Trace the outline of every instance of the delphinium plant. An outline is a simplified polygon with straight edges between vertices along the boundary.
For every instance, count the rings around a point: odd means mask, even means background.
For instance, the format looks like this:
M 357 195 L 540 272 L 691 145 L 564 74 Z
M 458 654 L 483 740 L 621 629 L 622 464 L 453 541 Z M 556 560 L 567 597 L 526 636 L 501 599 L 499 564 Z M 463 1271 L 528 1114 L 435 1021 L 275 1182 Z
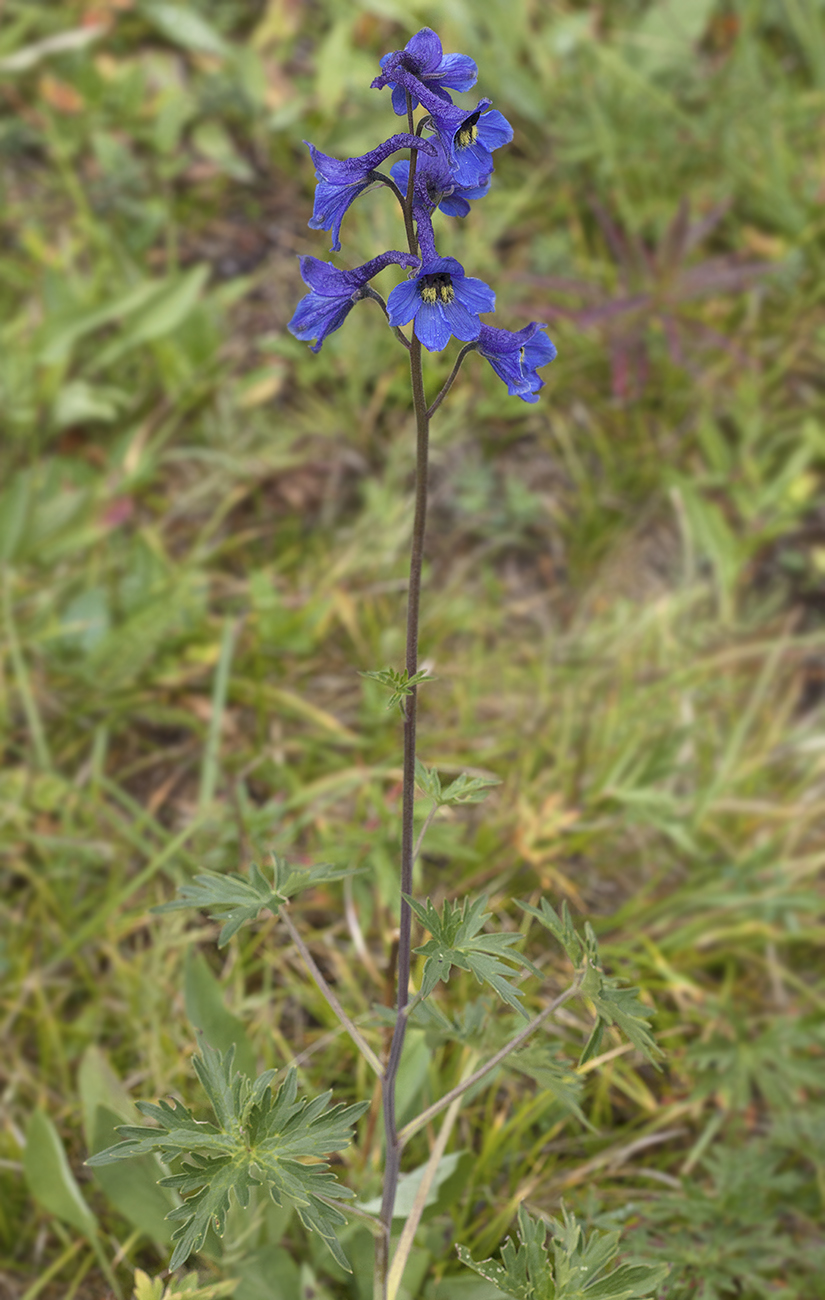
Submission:
M 417 434 L 415 497 L 403 666 L 364 671 L 385 686 L 403 721 L 403 775 L 395 1004 L 375 1016 L 375 1034 L 356 1025 L 323 975 L 291 918 L 289 903 L 299 892 L 348 875 L 347 867 L 293 866 L 275 856 L 270 874 L 253 863 L 248 875 L 204 872 L 156 911 L 197 907 L 222 920 L 221 947 L 266 909 L 283 923 L 324 998 L 380 1082 L 385 1140 L 381 1198 L 352 1205 L 356 1192 L 338 1182 L 326 1159 L 352 1141 L 354 1125 L 370 1103 L 329 1106 L 330 1092 L 310 1100 L 300 1096 L 294 1067 L 273 1091 L 274 1069 L 253 1080 L 234 1068 L 233 1049 L 222 1054 L 203 1041 L 194 1064 L 216 1119 L 205 1124 L 180 1103 L 137 1103 L 152 1127 L 122 1126 L 123 1141 L 88 1160 L 94 1166 L 153 1152 L 177 1168 L 162 1182 L 185 1197 L 168 1217 L 176 1222 L 172 1270 L 203 1246 L 210 1226 L 222 1233 L 232 1194 L 247 1206 L 252 1187 L 264 1186 L 277 1204 L 291 1204 L 308 1230 L 321 1234 L 336 1262 L 350 1270 L 337 1233 L 350 1214 L 369 1226 L 374 1238 L 374 1300 L 394 1300 L 461 1106 L 469 1092 L 509 1060 L 562 1094 L 576 1067 L 525 1044 L 550 1027 L 555 1011 L 577 997 L 595 1019 L 579 1067 L 599 1053 L 604 1026 L 616 1026 L 653 1065 L 659 1053 L 647 1025 L 651 1014 L 636 994 L 605 974 L 592 928 L 576 929 L 566 908 L 519 903 L 562 947 L 574 969 L 569 985 L 531 1018 L 515 975 L 544 979 L 537 966 L 516 949 L 520 934 L 491 932 L 485 897 L 445 901 L 442 910 L 413 897 L 413 866 L 433 817 L 442 807 L 480 801 L 493 781 L 462 774 L 448 786 L 417 757 L 417 696 L 429 675 L 418 667 L 419 611 L 427 499 L 429 426 L 466 359 L 478 352 L 518 399 L 534 404 L 544 383 L 538 372 L 557 355 L 542 323 L 533 321 L 516 330 L 484 324 L 480 316 L 494 311 L 495 293 L 484 281 L 468 275 L 458 260 L 438 254 L 433 221 L 437 213 L 462 218 L 490 191 L 494 151 L 512 140 L 512 127 L 487 98 L 468 109 L 455 105 L 449 92 L 468 92 L 478 79 L 476 65 L 466 54 L 444 54 L 438 34 L 424 27 L 401 49 L 385 55 L 372 88 L 391 90 L 393 110 L 407 125 L 363 156 L 338 161 L 309 145 L 318 180 L 310 228 L 332 232 L 332 252 L 340 251 L 340 227 L 350 205 L 368 188 L 381 185 L 393 194 L 403 220 L 407 251 L 387 250 L 349 271 L 311 256 L 301 257 L 301 274 L 309 288 L 288 326 L 316 352 L 362 300 L 376 301 L 408 357 Z M 531 1216 L 522 1206 L 518 1218 L 518 1244 L 508 1240 L 498 1261 L 475 1262 L 463 1247 L 457 1249 L 462 1262 L 509 1295 L 620 1300 L 652 1294 L 668 1269 L 636 1260 L 615 1264 L 619 1233 L 595 1231 L 588 1237 L 566 1208 L 561 1221 Z M 468 1048 L 469 1064 L 458 1084 L 402 1127 L 397 1120 L 396 1090 L 407 1028 L 412 1022 Z M 452 1019 L 439 1010 L 434 994 L 455 968 L 470 972 L 525 1022 L 522 1028 L 484 1059 L 476 1014 Z M 442 1125 L 402 1215 L 395 1212 L 405 1148 L 412 1137 L 443 1114 Z M 426 396 L 422 351 L 440 352 L 455 338 L 462 344 L 446 382 L 432 401 Z M 425 958 L 417 989 L 412 981 L 413 917 L 431 938 L 413 951 Z M 372 283 L 391 266 L 407 271 L 385 300 Z M 414 819 L 416 788 L 430 805 L 417 839 Z M 383 1057 L 374 1045 L 386 1020 L 392 1025 L 388 1050 Z M 404 150 L 409 156 L 382 170 L 392 156 Z M 392 1235 L 394 1221 L 405 1220 L 397 1238 Z

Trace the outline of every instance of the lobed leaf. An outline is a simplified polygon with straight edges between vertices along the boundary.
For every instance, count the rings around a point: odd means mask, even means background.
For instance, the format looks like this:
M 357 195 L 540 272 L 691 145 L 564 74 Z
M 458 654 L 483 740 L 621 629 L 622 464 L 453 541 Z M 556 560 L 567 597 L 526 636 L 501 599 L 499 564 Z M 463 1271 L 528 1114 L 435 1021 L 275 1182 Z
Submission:
M 358 674 L 364 677 L 377 681 L 390 689 L 390 697 L 387 706 L 388 710 L 397 704 L 403 708 L 402 699 L 411 695 L 414 688 L 426 681 L 436 680 L 425 670 L 420 670 L 409 677 L 406 669 L 399 671 L 388 667 L 384 669 L 363 671 Z
M 533 1044 L 509 1056 L 508 1065 L 535 1080 L 541 1088 L 549 1092 L 564 1106 L 573 1113 L 583 1126 L 596 1131 L 585 1115 L 580 1104 L 584 1086 L 584 1078 L 562 1058 L 555 1055 L 547 1045 Z
M 478 982 L 489 984 L 501 998 L 528 1020 L 529 1016 L 518 1000 L 523 994 L 511 983 L 514 972 L 501 959 L 506 958 L 542 978 L 541 972 L 523 955 L 511 949 L 522 937 L 519 933 L 489 934 L 479 933 L 491 914 L 484 911 L 486 896 L 479 897 L 468 909 L 469 900 L 465 898 L 460 908 L 447 900 L 440 917 L 428 898 L 426 907 L 404 895 L 418 918 L 434 937 L 414 951 L 427 957 L 422 980 L 421 993 L 426 999 L 440 980 L 447 983 L 453 966 L 473 973 Z
M 440 778 L 436 770 L 427 768 L 420 760 L 416 759 L 415 771 L 417 784 L 423 793 L 432 799 L 437 806 L 456 805 L 466 803 L 477 803 L 482 801 L 490 788 L 501 783 L 497 778 L 473 777 L 463 771 L 446 789 L 442 789 Z
M 183 1165 L 160 1184 L 190 1195 L 166 1217 L 180 1224 L 171 1237 L 176 1244 L 170 1267 L 176 1268 L 201 1247 L 211 1224 L 221 1234 L 233 1191 L 242 1206 L 248 1205 L 250 1187 L 265 1184 L 277 1206 L 285 1199 L 294 1206 L 306 1228 L 320 1233 L 339 1265 L 350 1270 L 335 1232 L 347 1220 L 333 1202 L 354 1196 L 350 1190 L 337 1182 L 324 1157 L 347 1146 L 351 1140 L 351 1126 L 370 1103 L 329 1107 L 329 1091 L 312 1101 L 297 1098 L 297 1073 L 292 1068 L 274 1096 L 270 1085 L 275 1071 L 269 1070 L 254 1081 L 233 1069 L 234 1047 L 222 1055 L 204 1042 L 194 1065 L 218 1120 L 218 1126 L 197 1121 L 183 1104 L 138 1102 L 139 1110 L 157 1122 L 157 1127 L 119 1126 L 123 1141 L 91 1157 L 86 1163 L 95 1167 L 155 1150 L 167 1162 L 183 1156 Z
M 277 915 L 281 903 L 305 889 L 356 874 L 358 869 L 336 867 L 327 863 L 308 868 L 291 865 L 273 853 L 273 881 L 271 885 L 256 862 L 251 864 L 248 878 L 237 873 L 201 872 L 193 882 L 179 887 L 180 897 L 152 908 L 152 912 L 159 914 L 194 907 L 209 911 L 211 916 L 224 921 L 217 945 L 222 948 L 247 922 L 254 921 L 264 908 Z
M 500 1263 L 491 1259 L 475 1262 L 465 1246 L 456 1247 L 462 1262 L 515 1300 L 641 1300 L 659 1287 L 667 1275 L 669 1266 L 636 1261 L 620 1264 L 610 1272 L 605 1271 L 618 1253 L 619 1233 L 596 1230 L 587 1238 L 574 1216 L 563 1207 L 563 1221 L 550 1220 L 553 1244 L 553 1259 L 551 1263 L 546 1244 L 547 1227 L 542 1220 L 533 1219 L 521 1205 L 518 1215 L 519 1247 L 509 1238 L 502 1249 Z
M 600 1048 L 604 1024 L 615 1025 L 652 1065 L 659 1069 L 657 1061 L 663 1054 L 656 1044 L 648 1023 L 654 1014 L 653 1010 L 641 1002 L 638 989 L 622 987 L 618 979 L 606 975 L 602 967 L 597 938 L 589 923 L 585 923 L 583 939 L 576 931 L 565 902 L 560 917 L 545 899 L 541 899 L 541 908 L 519 901 L 519 906 L 540 921 L 556 938 L 573 964 L 579 977 L 579 995 L 590 1002 L 596 1011 L 597 1019 L 579 1062 L 583 1064 L 597 1054 Z

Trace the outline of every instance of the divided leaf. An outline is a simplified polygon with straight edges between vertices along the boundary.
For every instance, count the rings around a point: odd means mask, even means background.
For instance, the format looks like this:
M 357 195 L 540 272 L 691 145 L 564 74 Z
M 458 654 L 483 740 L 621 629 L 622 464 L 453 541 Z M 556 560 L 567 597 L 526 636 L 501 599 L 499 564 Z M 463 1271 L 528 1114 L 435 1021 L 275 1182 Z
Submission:
M 386 707 L 391 708 L 397 704 L 403 709 L 402 701 L 406 697 L 411 695 L 414 688 L 426 681 L 437 680 L 425 670 L 420 670 L 409 678 L 406 668 L 400 671 L 388 667 L 384 669 L 363 671 L 358 675 L 377 681 L 391 690 L 390 698 Z
M 452 806 L 468 803 L 479 803 L 485 798 L 489 789 L 501 783 L 497 778 L 473 777 L 464 771 L 444 790 L 437 771 L 426 767 L 420 760 L 416 758 L 416 782 L 423 793 L 432 799 L 437 806 Z
M 421 995 L 426 998 L 440 980 L 447 983 L 453 966 L 473 973 L 479 983 L 488 983 L 502 999 L 528 1020 L 529 1016 L 518 1000 L 523 994 L 510 983 L 514 973 L 500 958 L 505 958 L 527 969 L 541 979 L 541 972 L 523 955 L 511 949 L 522 937 L 519 933 L 489 934 L 480 933 L 490 914 L 484 911 L 487 900 L 484 895 L 468 907 L 469 900 L 465 898 L 461 906 L 445 901 L 442 917 L 438 914 L 428 898 L 426 907 L 404 895 L 417 917 L 433 937 L 414 952 L 427 956 L 422 980 Z
M 194 907 L 209 911 L 212 918 L 225 921 L 218 940 L 218 947 L 224 947 L 246 922 L 254 921 L 265 907 L 276 915 L 281 903 L 305 889 L 356 874 L 357 868 L 339 868 L 325 863 L 309 868 L 291 865 L 273 853 L 273 883 L 268 881 L 257 863 L 251 864 L 248 878 L 237 873 L 201 872 L 192 882 L 179 888 L 180 897 L 150 909 L 157 914 Z
M 142 1269 L 135 1270 L 133 1300 L 216 1300 L 233 1295 L 238 1286 L 238 1279 L 227 1279 L 199 1287 L 197 1274 L 187 1274 L 181 1278 L 172 1280 L 169 1286 L 165 1287 L 162 1277 L 150 1278 Z
M 480 1045 L 484 1040 L 484 1032 L 490 1016 L 490 1010 L 485 999 L 480 998 L 469 1002 L 448 1016 L 432 1001 L 417 1000 L 412 1003 L 409 1012 L 409 1024 L 424 1031 L 427 1043 L 431 1048 L 445 1042 L 457 1042 L 474 1046 Z M 395 1009 L 376 1004 L 372 1009 L 376 1019 L 391 1027 L 396 1024 L 397 1014 Z
M 602 968 L 597 939 L 589 923 L 585 923 L 583 939 L 576 931 L 565 902 L 560 917 L 546 900 L 542 899 L 540 909 L 519 900 L 519 906 L 540 921 L 561 944 L 579 976 L 579 995 L 591 1002 L 597 1014 L 596 1022 L 580 1059 L 580 1066 L 599 1053 L 604 1025 L 616 1025 L 649 1062 L 659 1069 L 657 1058 L 663 1055 L 652 1036 L 648 1022 L 654 1014 L 653 1010 L 640 1001 L 638 989 L 622 987 L 619 979 L 607 976 Z
M 535 1043 L 509 1056 L 508 1061 L 509 1066 L 534 1079 L 541 1088 L 549 1092 L 564 1106 L 575 1115 L 582 1125 L 595 1132 L 595 1128 L 586 1117 L 580 1105 L 585 1081 L 568 1062 L 556 1055 L 549 1046 Z
M 233 1069 L 234 1047 L 222 1055 L 203 1043 L 194 1065 L 219 1124 L 198 1122 L 183 1104 L 138 1102 L 141 1112 L 157 1122 L 157 1127 L 119 1126 L 123 1141 L 91 1157 L 86 1163 L 95 1167 L 155 1150 L 167 1164 L 178 1157 L 184 1158 L 179 1170 L 160 1182 L 190 1196 L 166 1217 L 180 1223 L 171 1237 L 176 1244 L 170 1267 L 174 1270 L 202 1245 L 210 1224 L 222 1233 L 232 1191 L 244 1208 L 248 1205 L 250 1187 L 264 1184 L 278 1206 L 284 1198 L 294 1206 L 306 1228 L 319 1232 L 339 1265 L 350 1271 L 335 1231 L 347 1221 L 334 1202 L 354 1196 L 352 1192 L 337 1182 L 324 1157 L 347 1146 L 351 1140 L 351 1126 L 369 1105 L 365 1102 L 346 1107 L 340 1104 L 328 1109 L 330 1091 L 311 1101 L 297 1097 L 297 1075 L 293 1068 L 274 1095 L 270 1087 L 275 1071 L 269 1069 L 254 1082 Z
M 609 1272 L 605 1271 L 619 1251 L 619 1233 L 594 1230 L 587 1239 L 575 1217 L 562 1207 L 563 1223 L 550 1219 L 553 1244 L 553 1259 L 551 1263 L 546 1244 L 547 1225 L 541 1220 L 532 1218 L 521 1205 L 518 1215 L 519 1247 L 509 1237 L 501 1251 L 501 1263 L 492 1259 L 474 1262 L 465 1246 L 456 1247 L 462 1262 L 515 1300 L 641 1300 L 659 1287 L 667 1275 L 669 1266 L 635 1261 L 621 1264 Z
M 576 931 L 566 901 L 562 905 L 561 918 L 546 900 L 541 898 L 541 910 L 530 904 L 517 900 L 517 905 L 540 921 L 554 936 L 561 945 L 577 972 L 585 962 L 585 946 Z

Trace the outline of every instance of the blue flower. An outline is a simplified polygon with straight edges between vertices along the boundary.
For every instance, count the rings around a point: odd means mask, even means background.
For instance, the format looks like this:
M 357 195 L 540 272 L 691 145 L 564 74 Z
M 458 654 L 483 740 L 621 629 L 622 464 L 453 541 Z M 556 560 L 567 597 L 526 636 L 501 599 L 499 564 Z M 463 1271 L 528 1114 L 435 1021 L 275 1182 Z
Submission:
M 366 283 L 388 265 L 395 264 L 409 268 L 419 266 L 419 259 L 403 252 L 389 251 L 350 271 L 343 271 L 312 256 L 305 256 L 300 259 L 301 276 L 312 291 L 301 299 L 287 327 L 294 336 L 302 340 L 317 339 L 311 350 L 317 353 L 328 335 L 340 327 L 357 301 L 364 297 Z
M 490 101 L 482 101 L 474 112 L 466 116 L 453 132 L 450 144 L 450 159 L 455 179 L 460 187 L 475 187 L 483 183 L 493 169 L 492 151 L 512 140 L 514 131 L 506 118 L 497 110 L 483 111 Z
M 404 50 L 391 52 L 383 56 L 380 61 L 381 67 L 390 77 L 386 83 L 392 88 L 392 106 L 397 115 L 406 114 L 406 87 L 391 79 L 394 68 L 401 67 L 412 73 L 416 78 L 442 100 L 451 103 L 446 87 L 459 91 L 469 90 L 477 81 L 477 64 L 468 56 L 456 53 L 444 55 L 440 39 L 432 29 L 424 27 L 411 38 Z M 413 93 L 412 108 L 417 107 L 419 100 Z
M 556 348 L 546 335 L 538 333 L 547 327 L 534 321 L 519 331 L 512 331 L 482 325 L 478 338 L 477 349 L 490 363 L 496 373 L 507 385 L 509 394 L 520 397 L 524 402 L 533 403 L 538 402 L 538 393 L 545 383 L 537 374 L 538 367 L 546 365 L 556 357 Z
M 513 129 L 505 117 L 497 110 L 488 111 L 492 101 L 488 98 L 481 99 L 474 110 L 469 112 L 445 101 L 429 89 L 404 67 L 393 68 L 392 76 L 398 84 L 416 97 L 429 114 L 433 126 L 447 153 L 452 171 L 459 186 L 478 186 L 493 170 L 492 151 L 513 139 Z M 380 89 L 390 84 L 391 77 L 382 75 L 372 81 L 372 88 Z
M 354 199 L 379 179 L 375 170 L 387 157 L 403 148 L 416 148 L 427 154 L 435 154 L 436 148 L 432 142 L 406 133 L 398 133 L 365 155 L 339 161 L 322 153 L 310 143 L 305 141 L 310 151 L 318 180 L 312 217 L 308 224 L 311 229 L 332 231 L 332 251 L 340 251 L 339 229 L 343 216 Z
M 437 158 L 420 157 L 417 164 L 414 182 L 415 191 L 413 209 L 415 215 L 417 203 L 426 204 L 430 210 L 436 207 L 448 216 L 466 217 L 470 210 L 470 201 L 485 197 L 490 188 L 490 176 L 485 176 L 477 186 L 463 186 L 456 184 L 443 149 L 439 149 Z M 391 176 L 402 193 L 406 193 L 410 163 L 403 160 L 393 164 L 390 170 Z
M 457 259 L 433 257 L 425 261 L 414 279 L 403 282 L 392 291 L 387 302 L 390 326 L 399 326 L 414 321 L 414 333 L 428 351 L 439 351 L 445 347 L 452 335 L 466 342 L 478 339 L 482 327 L 478 313 L 494 310 L 495 294 L 485 282 L 467 276 Z

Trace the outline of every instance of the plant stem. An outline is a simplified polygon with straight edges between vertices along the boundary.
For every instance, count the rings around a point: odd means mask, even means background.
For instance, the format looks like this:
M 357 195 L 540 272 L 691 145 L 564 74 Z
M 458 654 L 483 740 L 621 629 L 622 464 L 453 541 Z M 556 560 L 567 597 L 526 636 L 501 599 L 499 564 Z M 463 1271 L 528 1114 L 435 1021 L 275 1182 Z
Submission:
M 439 807 L 435 801 L 423 824 L 413 850 L 413 863 L 417 860 L 420 851 L 427 831 L 432 823 Z
M 388 1275 L 387 1300 L 395 1300 L 402 1281 L 404 1270 L 414 1243 L 415 1236 L 429 1193 L 461 1106 L 461 1099 L 456 1099 L 449 1108 L 431 1153 L 424 1175 L 418 1188 L 414 1202 L 399 1239 Z
M 401 1144 L 398 1138 L 395 1109 L 395 1091 L 408 1018 L 403 1013 L 409 998 L 412 910 L 402 895 L 412 893 L 414 853 L 414 823 L 417 698 L 417 688 L 413 687 L 403 704 L 404 728 L 402 830 L 400 888 L 401 894 L 397 970 L 396 1020 L 382 1085 L 385 1144 L 385 1166 L 381 1218 L 384 1236 L 376 1241 L 375 1280 L 376 1297 L 386 1297 L 386 1291 L 392 1218 L 400 1169 Z M 406 667 L 408 680 L 418 672 L 418 640 L 420 595 L 427 499 L 429 421 L 423 376 L 421 343 L 413 331 L 409 350 L 411 383 L 417 430 L 415 496 L 408 594 L 406 636 Z M 411 149 L 410 172 L 405 207 L 405 221 L 410 252 L 417 256 L 417 239 L 412 228 L 412 197 L 416 151 Z M 412 123 L 412 105 L 407 95 L 408 121 Z
M 278 910 L 278 915 L 285 925 L 304 962 L 321 993 L 368 1063 L 380 1079 L 384 1075 L 384 1069 L 378 1057 L 363 1037 L 358 1029 L 346 1013 L 315 962 L 308 948 L 288 914 L 286 906 L 282 905 Z
M 380 305 L 385 316 L 389 323 L 389 315 L 386 302 L 380 293 L 374 290 L 369 286 L 365 286 L 361 292 L 361 297 L 371 299 L 375 301 Z M 410 343 L 399 326 L 391 327 L 395 335 L 408 352 L 410 349 Z
M 463 361 L 469 353 L 477 349 L 478 343 L 474 341 L 467 344 L 460 352 L 449 376 L 436 398 L 427 411 L 428 418 L 431 418 L 449 392 L 457 376 Z

